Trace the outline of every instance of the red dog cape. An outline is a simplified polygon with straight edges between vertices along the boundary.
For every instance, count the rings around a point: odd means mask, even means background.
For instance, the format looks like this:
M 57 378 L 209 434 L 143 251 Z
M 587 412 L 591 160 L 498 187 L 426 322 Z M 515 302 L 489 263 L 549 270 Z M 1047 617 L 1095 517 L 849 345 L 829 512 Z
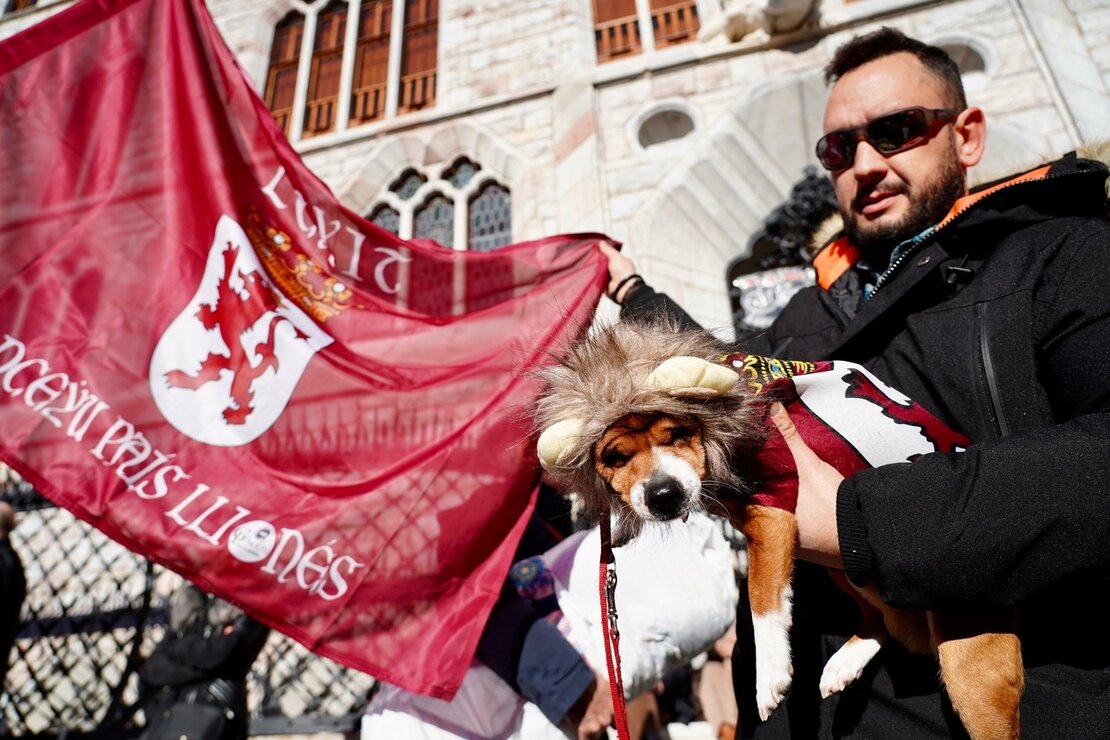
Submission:
M 960 451 L 970 443 L 966 436 L 952 430 L 923 407 L 881 381 L 860 365 L 838 361 L 809 362 L 788 361 L 738 353 L 724 357 L 722 362 L 735 370 L 766 402 L 781 401 L 802 439 L 822 459 L 846 476 L 865 468 L 914 460 L 925 453 Z M 790 449 L 768 418 L 769 435 L 755 462 L 760 486 L 752 497 L 753 503 L 794 512 L 797 502 L 797 473 Z
M 400 240 L 345 209 L 296 156 L 222 41 L 200 0 L 89 0 L 0 43 L 0 181 L 6 184 L 0 223 L 0 457 L 52 499 L 130 548 L 177 571 L 322 654 L 416 692 L 450 698 L 460 683 L 533 503 L 536 469 L 527 412 L 539 388 L 527 371 L 556 352 L 589 320 L 607 276 L 595 236 L 557 237 L 486 253 L 463 253 Z

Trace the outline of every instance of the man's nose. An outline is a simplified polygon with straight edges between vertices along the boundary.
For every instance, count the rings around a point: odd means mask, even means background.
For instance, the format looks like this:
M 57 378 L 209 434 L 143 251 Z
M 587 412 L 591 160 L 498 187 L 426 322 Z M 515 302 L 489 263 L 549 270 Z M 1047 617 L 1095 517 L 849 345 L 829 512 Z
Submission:
M 869 179 L 877 173 L 885 173 L 887 166 L 886 157 L 864 139 L 857 144 L 852 166 L 853 172 L 857 179 Z

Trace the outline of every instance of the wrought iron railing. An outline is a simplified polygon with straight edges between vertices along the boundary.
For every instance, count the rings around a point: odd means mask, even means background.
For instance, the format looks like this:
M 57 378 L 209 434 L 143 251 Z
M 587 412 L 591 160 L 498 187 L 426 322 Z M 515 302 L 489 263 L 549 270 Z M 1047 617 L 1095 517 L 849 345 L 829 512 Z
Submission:
M 136 709 L 139 690 L 136 670 L 165 632 L 167 600 L 180 584 L 179 576 L 129 551 L 45 499 L 0 463 L 0 498 L 12 504 L 19 519 L 10 540 L 24 563 L 27 586 L 20 627 L 0 696 L 0 738 L 124 738 L 136 736 L 145 719 Z M 376 683 L 371 677 L 315 655 L 290 639 L 274 632 L 253 666 L 247 683 L 252 736 L 356 731 L 360 713 Z

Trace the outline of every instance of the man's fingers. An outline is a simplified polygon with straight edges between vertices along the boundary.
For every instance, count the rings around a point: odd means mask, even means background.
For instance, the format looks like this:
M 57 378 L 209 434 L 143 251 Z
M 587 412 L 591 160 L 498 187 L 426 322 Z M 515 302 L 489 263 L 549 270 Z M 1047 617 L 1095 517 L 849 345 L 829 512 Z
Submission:
M 837 491 L 844 478 L 835 468 L 822 460 L 804 441 L 790 417 L 781 403 L 774 403 L 769 410 L 769 416 L 779 431 L 793 456 L 798 476 L 798 497 L 795 515 L 798 527 L 799 556 L 827 566 L 841 568 L 835 508 Z
M 633 262 L 619 250 L 610 242 L 602 241 L 598 242 L 599 248 L 607 259 L 611 279 L 619 279 L 631 275 L 636 271 Z
M 815 455 L 801 437 L 794 423 L 781 402 L 774 402 L 769 409 L 769 416 L 780 432 L 795 458 L 796 462 L 800 461 L 799 455 Z

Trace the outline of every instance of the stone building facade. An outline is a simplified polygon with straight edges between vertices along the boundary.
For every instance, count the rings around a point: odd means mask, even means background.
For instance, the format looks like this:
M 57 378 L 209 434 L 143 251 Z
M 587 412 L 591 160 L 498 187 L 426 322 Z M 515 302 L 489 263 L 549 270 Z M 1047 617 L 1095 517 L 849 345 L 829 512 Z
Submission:
M 970 102 L 985 109 L 990 125 L 986 157 L 976 176 L 984 180 L 1110 135 L 1110 0 L 520 0 L 207 0 L 209 10 L 247 75 L 266 96 L 280 28 L 291 20 L 302 24 L 299 54 L 289 60 L 286 85 L 293 113 L 286 123 L 292 145 L 346 206 L 408 236 L 431 236 L 460 250 L 468 247 L 468 210 L 489 206 L 508 232 L 487 246 L 568 232 L 598 231 L 620 241 L 648 281 L 671 294 L 698 319 L 726 336 L 732 331 L 725 274 L 731 262 L 747 254 L 765 219 L 815 161 L 811 148 L 820 131 L 825 89 L 819 71 L 836 46 L 852 35 L 886 24 L 950 50 L 963 68 Z M 431 23 L 433 98 L 414 107 L 406 103 L 407 43 L 399 43 L 415 13 Z M 351 115 L 364 61 L 358 34 L 371 27 L 370 11 L 380 13 L 381 50 L 380 114 L 371 120 Z M 329 131 L 313 131 L 305 122 L 320 80 L 313 76 L 325 24 L 339 16 L 348 21 L 332 40 L 334 122 Z M 2 38 L 71 4 L 44 0 L 18 11 L 29 0 L 0 0 L 9 6 L 0 23 Z M 685 8 L 678 36 L 665 37 L 670 11 Z M 445 207 L 436 224 L 419 224 L 431 206 Z M 632 38 L 614 51 L 611 31 L 617 27 Z M 461 160 L 468 169 L 466 178 L 453 177 Z M 495 195 L 480 202 L 475 197 L 492 186 Z M 401 179 L 415 175 L 404 194 Z

